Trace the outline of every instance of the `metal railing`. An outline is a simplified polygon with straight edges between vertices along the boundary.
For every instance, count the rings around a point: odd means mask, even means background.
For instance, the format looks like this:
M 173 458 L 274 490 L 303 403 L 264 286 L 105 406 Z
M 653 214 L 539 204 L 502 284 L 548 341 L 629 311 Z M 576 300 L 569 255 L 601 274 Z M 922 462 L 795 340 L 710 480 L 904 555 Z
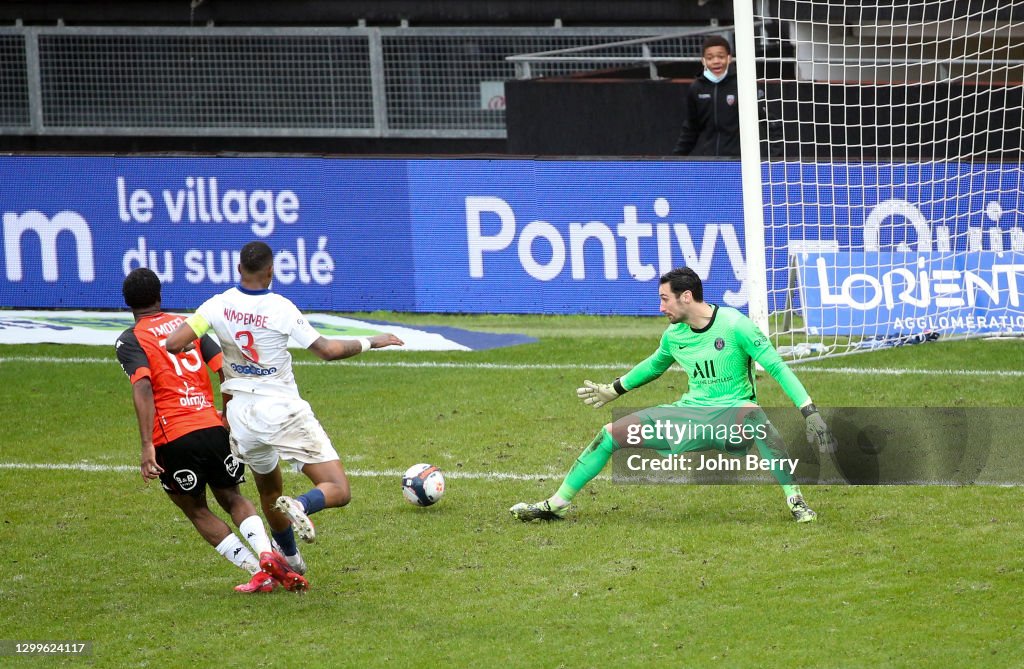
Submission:
M 652 54 L 663 59 L 699 55 L 699 38 L 677 28 L 411 28 L 29 27 L 0 27 L 0 134 L 43 135 L 292 136 L 505 138 L 504 81 L 516 77 L 516 64 L 508 56 L 575 48 L 594 48 L 594 55 L 531 63 L 534 76 L 557 76 L 606 66 L 609 57 L 630 58 L 633 38 L 665 36 Z
M 633 39 L 595 45 L 581 46 L 510 56 L 505 59 L 515 64 L 516 79 L 528 79 L 536 77 L 535 69 L 539 66 L 551 67 L 556 64 L 600 64 L 606 67 L 610 65 L 644 65 L 648 67 L 650 79 L 659 79 L 658 64 L 688 62 L 697 62 L 701 60 L 701 45 L 706 37 L 713 34 L 725 36 L 732 42 L 732 32 L 712 26 L 688 29 L 666 35 Z

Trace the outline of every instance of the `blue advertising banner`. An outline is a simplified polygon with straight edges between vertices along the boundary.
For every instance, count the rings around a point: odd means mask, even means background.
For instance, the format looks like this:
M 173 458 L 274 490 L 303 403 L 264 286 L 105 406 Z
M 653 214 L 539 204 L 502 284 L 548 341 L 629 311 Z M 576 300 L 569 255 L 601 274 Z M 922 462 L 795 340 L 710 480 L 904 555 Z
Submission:
M 528 161 L 524 160 L 342 160 L 310 158 L 116 158 L 2 157 L 3 244 L 0 307 L 119 308 L 122 278 L 134 267 L 148 266 L 162 278 L 166 309 L 189 309 L 236 282 L 237 250 L 249 240 L 264 239 L 276 252 L 274 288 L 305 309 L 353 311 L 386 309 L 400 311 L 658 314 L 657 276 L 677 265 L 691 265 L 708 280 L 708 300 L 740 307 L 746 305 L 739 164 L 729 163 Z M 709 199 L 705 185 L 710 171 L 720 185 Z
M 839 253 L 806 255 L 799 264 L 800 284 L 805 324 L 811 334 L 888 336 L 938 332 L 949 334 L 978 334 L 1024 330 L 1024 253 L 982 251 L 968 254 L 910 253 Z
M 485 311 L 540 313 L 658 314 L 657 282 L 660 275 L 677 266 L 690 265 L 707 281 L 706 300 L 737 307 L 746 306 L 741 193 L 738 163 L 503 161 L 412 161 L 408 167 L 418 308 L 428 311 Z M 709 172 L 722 184 L 709 199 L 705 183 Z
M 763 168 L 769 304 L 769 311 L 784 309 L 792 260 L 803 252 L 930 253 L 960 254 L 984 251 L 1024 251 L 1024 172 L 1019 164 L 975 163 L 774 163 Z
M 276 253 L 274 288 L 306 309 L 337 310 L 341 292 L 348 309 L 414 309 L 409 262 L 411 255 L 404 170 L 386 161 L 332 161 L 313 159 L 88 158 L 0 157 L 0 200 L 3 210 L 3 274 L 0 278 L 0 305 L 19 307 L 67 307 L 118 308 L 124 304 L 119 290 L 124 277 L 134 267 L 147 266 L 161 276 L 165 308 L 188 309 L 237 282 L 237 253 L 241 246 L 255 238 L 269 242 Z
M 122 277 L 134 267 L 146 265 L 161 275 L 166 308 L 187 310 L 236 282 L 237 249 L 250 240 L 263 239 L 276 251 L 276 288 L 306 310 L 549 313 L 658 315 L 657 277 L 675 266 L 690 265 L 705 281 L 705 299 L 745 310 L 748 298 L 739 162 L 434 159 L 11 157 L 0 157 L 0 209 L 3 231 L 0 253 L 0 306 L 27 308 L 120 308 Z M 884 254 L 937 253 L 948 255 L 1024 251 L 1023 173 L 1019 165 L 787 164 L 764 167 L 769 309 L 777 312 L 794 290 L 789 271 L 797 256 L 826 252 L 851 254 L 846 261 L 902 262 Z M 864 312 L 839 315 L 849 305 L 835 304 L 836 316 L 817 325 L 835 329 L 866 318 Z

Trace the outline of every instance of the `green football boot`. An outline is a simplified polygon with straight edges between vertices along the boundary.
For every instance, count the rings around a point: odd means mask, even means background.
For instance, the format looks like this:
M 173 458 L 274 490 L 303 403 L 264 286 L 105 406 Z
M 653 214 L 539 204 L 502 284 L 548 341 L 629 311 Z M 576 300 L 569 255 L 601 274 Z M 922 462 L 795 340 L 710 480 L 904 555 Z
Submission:
M 817 517 L 816 512 L 809 508 L 801 495 L 794 495 L 786 500 L 796 523 L 803 523 L 814 522 Z
M 519 503 L 511 507 L 509 511 L 513 517 L 524 522 L 528 522 L 536 520 L 559 520 L 564 518 L 569 508 L 569 504 L 563 507 L 552 507 L 548 501 L 548 499 L 534 504 L 528 503 Z

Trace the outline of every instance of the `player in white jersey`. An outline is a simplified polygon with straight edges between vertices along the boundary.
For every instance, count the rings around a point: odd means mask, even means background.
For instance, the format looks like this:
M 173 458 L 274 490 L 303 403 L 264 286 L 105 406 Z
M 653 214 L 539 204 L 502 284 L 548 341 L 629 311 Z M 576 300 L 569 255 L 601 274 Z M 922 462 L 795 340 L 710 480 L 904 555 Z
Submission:
M 299 574 L 306 570 L 297 552 L 292 527 L 307 543 L 315 540 L 315 530 L 308 516 L 325 508 L 345 506 L 351 498 L 348 480 L 336 450 L 306 401 L 301 398 L 294 377 L 288 345 L 289 337 L 325 361 L 352 357 L 370 349 L 404 344 L 391 333 L 355 340 L 328 340 L 321 336 L 290 300 L 269 290 L 273 276 L 273 252 L 266 243 L 257 241 L 244 245 L 240 255 L 241 284 L 209 299 L 167 338 L 166 347 L 172 353 L 187 349 L 194 340 L 213 329 L 222 345 L 225 380 L 222 386 L 233 452 L 251 469 L 274 540 Z M 279 460 L 294 463 L 316 486 L 296 499 L 284 495 Z

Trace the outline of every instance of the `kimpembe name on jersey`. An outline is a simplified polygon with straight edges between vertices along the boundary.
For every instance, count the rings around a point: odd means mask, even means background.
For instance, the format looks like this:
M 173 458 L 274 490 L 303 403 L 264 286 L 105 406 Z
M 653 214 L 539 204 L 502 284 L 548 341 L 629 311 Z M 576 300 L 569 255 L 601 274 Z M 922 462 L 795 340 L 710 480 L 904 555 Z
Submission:
M 694 454 L 682 453 L 653 458 L 639 454 L 631 454 L 626 459 L 626 467 L 632 472 L 761 472 L 785 471 L 793 476 L 799 464 L 799 458 L 762 459 L 759 455 L 749 454 L 743 457 L 733 457 L 718 453 L 709 454 L 702 457 Z

